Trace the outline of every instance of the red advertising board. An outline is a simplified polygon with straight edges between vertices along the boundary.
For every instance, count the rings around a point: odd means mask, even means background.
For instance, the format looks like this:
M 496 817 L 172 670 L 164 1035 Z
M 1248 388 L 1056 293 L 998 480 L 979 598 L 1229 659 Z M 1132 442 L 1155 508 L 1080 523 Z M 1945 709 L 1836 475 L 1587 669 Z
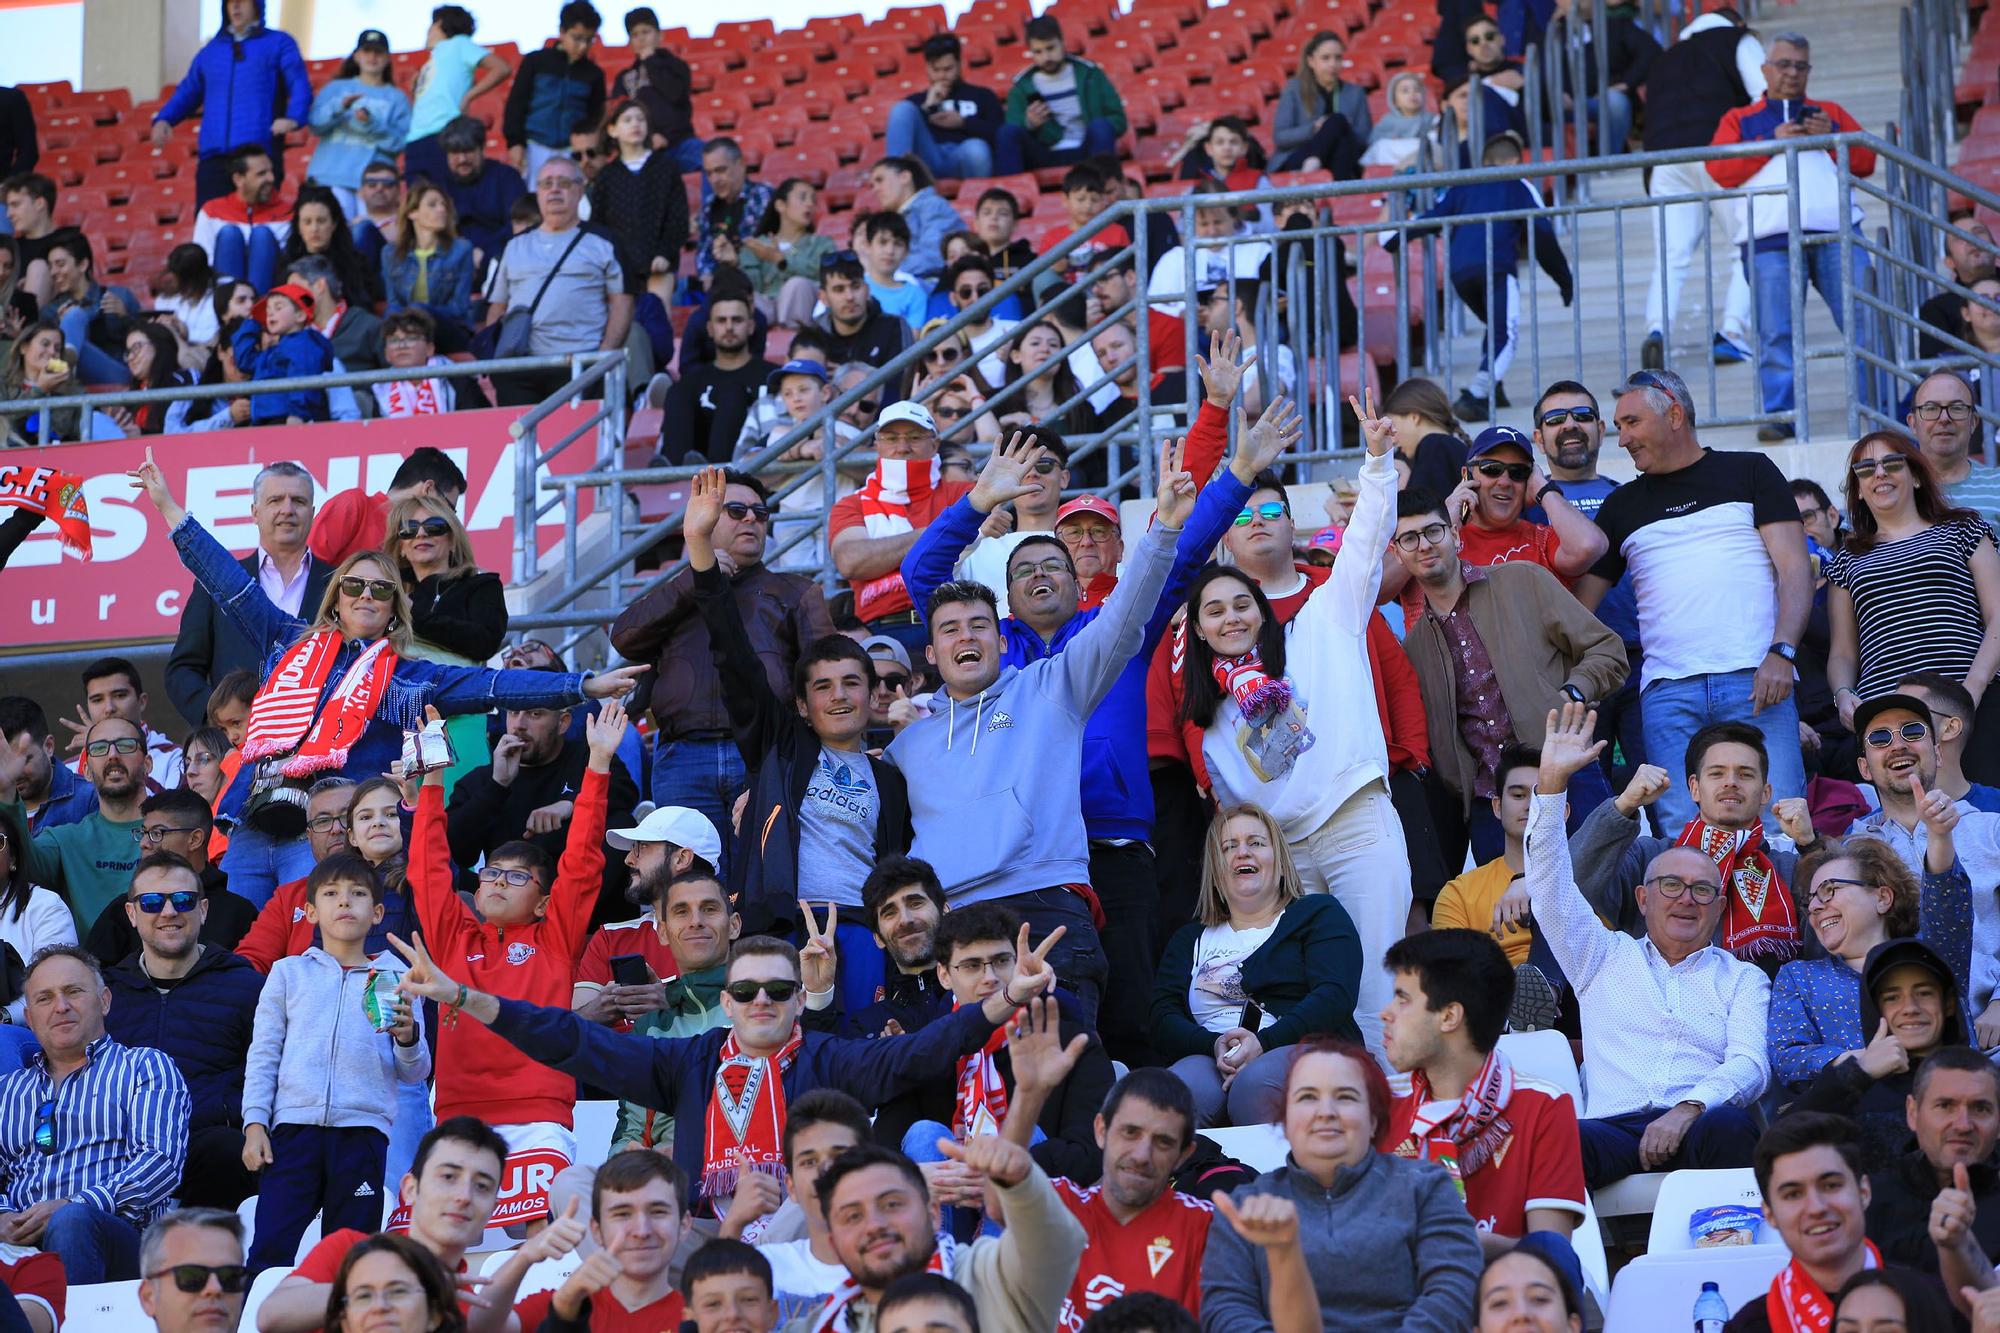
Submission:
M 194 517 L 240 556 L 256 546 L 250 490 L 258 469 L 275 460 L 297 461 L 315 477 L 319 498 L 358 486 L 379 494 L 410 451 L 423 444 L 440 448 L 464 470 L 470 487 L 460 506 L 480 567 L 512 577 L 517 444 L 507 431 L 518 410 L 496 409 L 435 416 L 153 437 L 8 451 L 3 461 L 52 467 L 82 477 L 93 531 L 94 558 L 86 562 L 63 552 L 52 525 L 46 524 L 18 548 L 0 578 L 0 652 L 99 643 L 172 639 L 191 583 L 161 519 L 126 477 L 151 447 L 169 485 Z M 547 470 L 571 475 L 588 469 L 595 457 L 594 439 L 586 435 L 555 458 Z M 540 440 L 560 440 L 588 416 L 594 405 L 565 407 L 540 423 Z M 544 551 L 561 539 L 561 507 L 544 516 L 539 537 Z

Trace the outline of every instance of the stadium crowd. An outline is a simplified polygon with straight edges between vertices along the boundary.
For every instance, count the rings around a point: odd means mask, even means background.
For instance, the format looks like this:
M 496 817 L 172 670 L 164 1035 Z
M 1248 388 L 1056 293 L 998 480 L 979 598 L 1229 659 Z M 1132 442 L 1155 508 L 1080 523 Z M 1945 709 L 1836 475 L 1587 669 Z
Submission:
M 1582 1329 L 1587 1193 L 1643 1171 L 1748 1166 L 1790 1261 L 1729 1329 L 2000 1328 L 2000 714 L 2000 476 L 1968 376 L 1942 370 L 1848 450 L 1840 495 L 1703 440 L 1690 390 L 1648 343 L 1639 370 L 1541 386 L 1523 428 L 1479 424 L 1512 356 L 1507 308 L 1489 308 L 1483 380 L 1457 403 L 1426 379 L 1350 402 L 1366 457 L 1304 527 L 1292 505 L 1301 367 L 1260 388 L 1250 272 L 1106 271 L 1075 304 L 1135 313 L 1055 364 L 1089 322 L 991 320 L 922 372 L 951 391 L 871 405 L 813 451 L 875 426 L 875 461 L 827 501 L 839 596 L 767 557 L 780 515 L 762 478 L 734 468 L 1032 257 L 1006 190 L 986 190 L 964 230 L 934 179 L 1061 167 L 1068 236 L 1119 196 L 1120 91 L 1041 17 L 1005 94 L 967 82 L 956 38 L 925 43 L 931 86 L 897 106 L 852 250 L 817 234 L 811 184 L 755 180 L 734 141 L 693 137 L 687 70 L 646 8 L 625 16 L 636 62 L 606 83 L 590 4 L 564 5 L 556 42 L 509 69 L 444 5 L 413 97 L 396 88 L 378 31 L 321 91 L 256 0 L 226 0 L 226 21 L 155 122 L 158 141 L 199 110 L 200 244 L 174 253 L 163 319 L 103 284 L 30 154 L 8 181 L 9 399 L 94 383 L 261 379 L 526 346 L 539 353 L 672 344 L 669 305 L 701 301 L 664 408 L 661 454 L 700 465 L 683 516 L 684 565 L 607 626 L 626 667 L 572 672 L 547 643 L 510 634 L 502 579 L 477 567 L 460 510 L 468 479 L 439 449 L 414 449 L 383 491 L 323 493 L 299 463 L 267 462 L 253 484 L 257 549 L 238 559 L 190 514 L 149 451 L 131 477 L 195 584 L 162 680 L 113 655 L 83 667 L 74 697 L 0 701 L 0 1327 L 56 1333 L 70 1288 L 126 1281 L 159 1329 L 233 1328 L 259 1275 L 258 1329 L 1001 1333 Z M 1668 72 L 1715 142 L 1804 133 L 1805 39 L 1757 39 L 1721 9 L 1665 49 L 1622 19 L 1608 87 L 1575 90 L 1613 126 L 1682 134 L 1633 90 Z M 1426 79 L 1398 81 L 1374 117 L 1329 34 L 1307 45 L 1272 130 L 1287 168 L 1350 174 L 1436 132 Z M 1096 493 L 1064 440 L 1136 409 L 1126 391 L 1056 413 L 1082 383 L 1127 366 L 1199 401 L 1136 524 Z M 453 410 L 478 390 L 446 379 L 186 403 L 112 423 L 130 435 Z M 1480 77 L 1488 127 L 1520 119 L 1513 7 L 1448 23 L 1436 74 Z M 1218 117 L 1182 159 L 1202 194 L 1256 185 L 1267 153 L 1242 123 Z M 1527 250 L 1568 291 L 1554 234 L 1523 224 L 1451 261 L 1467 305 Z M 1513 1062 L 1504 1033 L 1559 1032 L 1588 1071 L 1583 1103 Z M 1158 299 L 1198 302 L 1206 353 L 1178 365 L 1179 318 L 1138 365 L 1135 320 Z M 1784 253 L 1746 216 L 1745 300 L 1790 302 Z M 1276 1125 L 1285 1164 L 1259 1174 L 1201 1130 Z M 1193 243 L 1272 233 L 1289 222 L 1202 206 Z M 287 134 L 318 138 L 294 206 L 275 207 Z M 463 108 L 508 80 L 502 161 Z M 1760 317 L 1759 369 L 1769 407 L 1790 374 Z M 1597 473 L 1609 430 L 1640 475 L 1619 486 Z M 1473 185 L 1431 218 L 1514 206 Z M 538 401 L 548 377 L 500 377 L 501 405 Z M 984 398 L 1026 376 L 1043 386 L 1000 415 Z M 1711 221 L 1700 209 L 1666 227 L 1689 254 Z M 775 325 L 794 331 L 782 366 L 755 350 Z M 1958 248 L 1952 275 L 1967 286 L 1992 256 Z M 0 563 L 35 526 L 0 524 Z M 1837 312 L 1839 271 L 1809 275 Z M 1503 128 L 1480 160 L 1519 158 Z

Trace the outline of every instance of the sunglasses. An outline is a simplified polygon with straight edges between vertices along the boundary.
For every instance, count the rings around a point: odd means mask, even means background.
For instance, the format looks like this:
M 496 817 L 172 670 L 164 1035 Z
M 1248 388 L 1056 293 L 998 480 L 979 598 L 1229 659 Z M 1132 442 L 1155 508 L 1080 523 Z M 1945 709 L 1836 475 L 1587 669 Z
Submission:
M 1233 526 L 1247 526 L 1257 517 L 1269 522 L 1275 522 L 1288 513 L 1285 503 L 1273 501 L 1254 506 L 1246 506 L 1238 513 L 1233 522 Z
M 1467 39 L 1471 44 L 1487 44 L 1501 42 L 1503 39 L 1502 34 L 1496 31 L 1488 31 L 1468 34 Z
M 1489 479 L 1498 479 L 1504 477 L 1517 483 L 1526 483 L 1534 473 L 1532 467 L 1527 464 L 1510 464 L 1487 460 L 1472 464 L 1472 470 L 1482 477 Z
M 56 1149 L 55 1120 L 55 1102 L 51 1099 L 43 1102 L 38 1106 L 33 1134 L 33 1143 L 36 1150 L 45 1155 L 53 1155 Z
M 730 501 L 723 504 L 724 512 L 732 519 L 739 521 L 754 517 L 759 523 L 768 523 L 772 512 L 767 505 L 735 501 Z
M 854 249 L 844 249 L 831 252 L 821 258 L 819 268 L 823 277 L 830 269 L 841 266 L 858 266 L 860 262 L 858 254 Z
M 1871 478 L 1879 472 L 1885 475 L 1901 475 L 1908 470 L 1910 460 L 1898 454 L 1879 459 L 1861 459 L 1850 466 L 1850 473 L 1857 479 Z
M 521 869 L 511 869 L 492 866 L 486 866 L 481 869 L 478 876 L 479 881 L 484 884 L 492 884 L 505 883 L 514 888 L 524 887 L 536 881 L 532 872 Z
M 1889 747 L 1899 735 L 1903 741 L 1912 743 L 1920 741 L 1929 734 L 1929 727 L 1921 721 L 1909 721 L 1893 729 L 1886 726 L 1872 729 L 1865 734 L 1865 739 L 1870 748 L 1881 749 Z
M 1036 475 L 1043 476 L 1053 475 L 1062 465 L 1053 457 L 1045 457 L 1036 461 L 1032 466 L 1032 470 Z
M 1420 528 L 1398 534 L 1393 539 L 1394 545 L 1404 551 L 1415 551 L 1420 544 L 1440 545 L 1450 531 L 1447 524 L 1434 522 Z
M 105 757 L 115 752 L 122 755 L 138 754 L 143 743 L 139 738 L 125 737 L 116 739 L 96 740 L 88 742 L 85 748 L 87 754 L 92 757 Z
M 899 689 L 907 683 L 910 678 L 909 674 L 898 672 L 878 673 L 876 680 L 877 688 L 893 691 Z
M 972 287 L 955 287 L 954 293 L 960 301 L 972 302 L 990 293 L 993 289 L 992 284 L 982 286 Z
M 338 587 L 341 594 L 353 599 L 361 599 L 364 595 L 378 602 L 391 602 L 397 587 L 396 583 L 381 579 L 367 579 L 355 576 L 347 576 L 339 580 Z
M 968 408 L 953 408 L 939 407 L 933 409 L 933 416 L 937 419 L 947 421 L 954 421 L 962 419 L 970 414 Z
M 1706 905 L 1715 901 L 1722 894 L 1722 886 L 1716 881 L 1689 881 L 1677 876 L 1660 876 L 1644 881 L 1648 887 L 1655 888 L 1668 899 L 1678 899 L 1685 895 L 1698 905 Z
M 761 993 L 774 1002 L 783 1003 L 792 999 L 800 987 L 800 983 L 786 980 L 770 980 L 766 981 L 745 980 L 728 983 L 724 988 L 724 993 L 741 1004 L 752 1003 Z
M 451 523 L 442 517 L 430 517 L 420 521 L 414 520 L 403 522 L 399 533 L 400 539 L 407 540 L 420 536 L 443 537 L 451 532 Z
M 958 362 L 962 356 L 961 349 L 955 345 L 947 344 L 934 349 L 928 354 L 928 359 L 933 362 L 952 364 Z
M 368 178 L 364 177 L 361 183 L 363 189 L 393 188 L 397 183 L 397 177 L 386 177 Z
M 879 399 L 873 398 L 862 398 L 851 404 L 849 410 L 856 411 L 866 414 L 873 414 L 879 411 L 881 404 Z
M 226 1295 L 246 1292 L 251 1284 L 250 1270 L 244 1265 L 212 1266 L 190 1263 L 176 1265 L 144 1275 L 149 1279 L 171 1278 L 176 1288 L 184 1294 L 198 1294 L 205 1290 L 212 1276 Z
M 1543 413 L 1537 418 L 1538 424 L 1544 427 L 1559 425 L 1569 421 L 1585 425 L 1595 422 L 1600 418 L 1596 408 L 1587 406 L 1551 409 Z
M 133 831 L 134 839 L 144 845 L 158 845 L 171 835 L 198 831 L 193 827 L 167 826 L 148 826 Z
M 139 894 L 128 900 L 137 906 L 141 913 L 150 916 L 158 915 L 170 902 L 176 913 L 185 915 L 193 913 L 200 901 L 200 893 L 182 890 L 169 893 L 151 892 Z

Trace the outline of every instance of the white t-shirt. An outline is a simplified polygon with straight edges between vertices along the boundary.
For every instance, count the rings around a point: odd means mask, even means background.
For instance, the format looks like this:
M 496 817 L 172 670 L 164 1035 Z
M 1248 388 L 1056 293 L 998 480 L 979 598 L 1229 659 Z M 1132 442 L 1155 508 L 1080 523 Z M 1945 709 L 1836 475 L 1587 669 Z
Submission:
M 821 1262 L 811 1253 L 809 1237 L 788 1242 L 757 1246 L 772 1268 L 774 1293 L 779 1307 L 777 1324 L 783 1325 L 799 1315 L 817 1309 L 849 1275 L 844 1265 Z
M 1279 921 L 1275 919 L 1268 925 L 1241 931 L 1225 923 L 1205 928 L 1196 941 L 1189 992 L 1190 1015 L 1205 1029 L 1220 1034 L 1239 1026 L 1249 996 L 1243 987 L 1241 974 L 1244 961 L 1270 939 Z M 1259 1027 L 1273 1021 L 1274 1015 L 1265 1014 Z

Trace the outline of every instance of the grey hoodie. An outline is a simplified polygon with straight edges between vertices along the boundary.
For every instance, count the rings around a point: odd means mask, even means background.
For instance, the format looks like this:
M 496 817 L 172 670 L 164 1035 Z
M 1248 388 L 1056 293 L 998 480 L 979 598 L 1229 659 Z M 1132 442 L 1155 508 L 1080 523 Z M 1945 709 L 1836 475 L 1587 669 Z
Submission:
M 1089 881 L 1088 844 L 1079 797 L 1084 723 L 1142 644 L 1144 632 L 1170 571 L 1179 530 L 1155 524 L 1128 556 L 1122 577 L 1097 617 L 1056 654 L 1021 667 L 1005 666 L 994 683 L 970 701 L 956 701 L 940 690 L 929 717 L 906 728 L 889 747 L 885 756 L 911 778 L 909 795 L 915 838 L 909 854 L 933 865 L 954 906 Z
M 322 949 L 314 946 L 301 955 L 279 959 L 273 966 L 259 998 L 244 1081 L 243 1122 L 271 1128 L 281 1124 L 333 1127 L 369 1127 L 388 1134 L 395 1110 L 395 1082 L 421 1083 L 429 1076 L 431 1061 L 417 1012 L 418 1040 L 410 1048 L 399 1047 L 389 1033 L 374 1031 L 364 1009 L 364 989 L 369 970 L 348 970 Z M 390 974 L 377 985 L 392 985 L 405 969 L 396 955 L 386 952 L 371 960 L 374 970 Z

